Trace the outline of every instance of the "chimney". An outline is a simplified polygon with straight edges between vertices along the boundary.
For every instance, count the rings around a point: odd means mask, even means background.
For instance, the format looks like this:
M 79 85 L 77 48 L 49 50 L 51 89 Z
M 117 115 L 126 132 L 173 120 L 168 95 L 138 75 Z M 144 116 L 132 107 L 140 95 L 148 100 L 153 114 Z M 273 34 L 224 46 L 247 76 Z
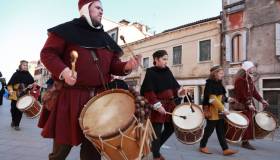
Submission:
M 124 19 L 120 21 L 119 22 L 119 23 L 124 25 L 128 25 L 130 22 Z
M 147 31 L 147 27 L 146 26 L 141 24 L 137 22 L 134 22 L 132 25 L 134 26 L 139 30 L 144 33 L 148 32 Z

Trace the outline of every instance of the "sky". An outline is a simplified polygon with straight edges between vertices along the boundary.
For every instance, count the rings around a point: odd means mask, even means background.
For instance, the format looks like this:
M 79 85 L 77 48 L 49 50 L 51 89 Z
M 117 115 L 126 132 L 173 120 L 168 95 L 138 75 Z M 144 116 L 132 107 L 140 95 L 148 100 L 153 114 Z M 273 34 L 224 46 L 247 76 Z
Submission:
M 40 57 L 40 52 L 47 38 L 47 29 L 75 18 L 79 17 L 78 6 L 78 0 L 12 0 L 1 0 L 0 5 L 0 70 L 5 78 L 8 80 L 18 67 L 20 60 L 24 59 L 28 61 L 37 61 Z M 207 18 L 218 16 L 222 8 L 222 0 L 171 0 L 173 1 L 161 0 L 102 0 L 102 3 L 104 11 L 104 17 L 117 22 L 123 19 L 125 19 L 131 22 L 138 22 L 149 26 L 151 32 L 159 33 L 164 30 L 196 21 Z

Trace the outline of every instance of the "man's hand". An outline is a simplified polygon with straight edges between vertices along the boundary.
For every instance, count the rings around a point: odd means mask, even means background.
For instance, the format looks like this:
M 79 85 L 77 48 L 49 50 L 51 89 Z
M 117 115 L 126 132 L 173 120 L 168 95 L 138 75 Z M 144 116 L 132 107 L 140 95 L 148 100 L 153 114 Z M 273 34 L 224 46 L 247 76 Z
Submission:
M 230 97 L 228 97 L 228 103 L 232 103 L 237 101 L 233 98 L 231 97 Z
M 124 69 L 127 71 L 136 69 L 140 64 L 142 56 L 140 55 L 136 55 L 138 56 L 135 56 L 129 59 L 131 60 L 127 61 L 127 62 Z
M 262 100 L 261 103 L 262 103 L 264 108 L 269 106 L 269 104 L 266 100 Z
M 229 111 L 225 110 L 222 112 L 224 115 L 229 115 L 231 113 Z
M 34 85 L 35 83 L 35 81 L 33 84 L 30 84 L 26 87 L 30 89 L 34 87 L 32 86 L 36 86 Z
M 162 105 L 161 107 L 156 110 L 157 111 L 161 113 L 162 114 L 166 114 L 166 111 Z
M 182 88 L 178 90 L 178 95 L 179 97 L 183 97 L 183 96 L 187 95 L 188 89 L 186 89 L 182 87 Z
M 251 104 L 248 106 L 251 111 L 256 111 L 256 108 Z
M 77 79 L 77 74 L 75 71 L 73 76 L 73 73 L 69 68 L 67 68 L 63 71 L 62 76 L 64 79 L 65 83 L 71 86 L 72 86 L 76 83 Z

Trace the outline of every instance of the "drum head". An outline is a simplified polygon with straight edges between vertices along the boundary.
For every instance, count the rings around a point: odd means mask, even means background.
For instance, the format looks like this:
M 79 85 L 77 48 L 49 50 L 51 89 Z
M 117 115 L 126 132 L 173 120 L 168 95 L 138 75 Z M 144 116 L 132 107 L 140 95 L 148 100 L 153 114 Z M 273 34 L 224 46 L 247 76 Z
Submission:
M 189 130 L 198 128 L 204 121 L 204 117 L 202 111 L 198 105 L 192 104 L 192 106 L 195 112 L 192 112 L 192 111 L 189 104 L 183 104 L 178 106 L 174 109 L 173 114 L 182 116 L 186 116 L 188 118 L 184 119 L 173 115 L 172 117 L 173 123 L 177 126 L 182 129 Z
M 18 100 L 17 104 L 16 104 L 18 109 L 22 110 L 27 108 L 32 105 L 33 101 L 34 103 L 34 98 L 31 96 L 27 95 L 22 97 Z
M 134 97 L 127 91 L 119 89 L 111 90 L 103 92 L 92 98 L 86 105 L 81 115 L 82 116 L 81 127 L 84 128 L 89 128 L 89 132 L 88 135 L 92 137 L 97 137 L 101 136 L 103 138 L 115 136 L 119 131 L 119 129 L 123 131 L 128 127 L 132 121 L 134 117 L 135 110 L 135 106 Z
M 245 115 L 242 114 L 237 112 L 230 112 L 230 114 L 228 115 L 226 115 L 226 119 L 231 122 L 237 125 L 242 126 L 248 126 L 249 123 L 247 117 L 246 119 Z
M 272 115 L 266 112 L 260 112 L 256 114 L 255 119 L 255 120 L 258 125 L 258 126 L 267 131 L 271 131 L 275 130 L 277 126 L 276 121 Z

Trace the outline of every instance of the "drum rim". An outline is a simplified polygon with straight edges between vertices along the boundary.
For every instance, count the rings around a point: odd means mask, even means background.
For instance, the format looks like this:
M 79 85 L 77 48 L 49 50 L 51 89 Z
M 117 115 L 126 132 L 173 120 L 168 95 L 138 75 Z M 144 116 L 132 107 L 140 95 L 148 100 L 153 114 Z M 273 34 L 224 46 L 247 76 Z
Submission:
M 85 114 L 85 113 L 89 107 L 91 103 L 95 101 L 101 97 L 108 94 L 113 93 L 124 93 L 131 97 L 135 102 L 135 99 L 133 95 L 127 90 L 121 89 L 109 89 L 111 90 L 106 90 L 96 95 L 89 100 L 84 106 L 80 114 L 79 119 L 79 123 L 82 130 L 84 130 L 83 122 L 83 118 Z M 92 138 L 96 138 L 109 139 L 115 137 L 119 135 L 119 132 L 115 132 L 115 133 L 106 134 L 102 136 L 98 137 L 100 136 L 88 135 L 88 134 L 86 135 Z M 127 124 L 123 126 L 120 130 L 122 132 L 126 131 L 133 122 L 134 118 L 134 113 L 133 115 Z
M 279 127 L 279 123 L 278 120 L 275 115 L 267 111 L 260 111 L 262 112 L 257 112 L 254 117 L 254 120 L 256 124 L 258 124 L 258 127 L 263 130 L 265 131 L 272 132 L 273 130 L 268 130 L 264 129 L 261 127 L 260 127 L 256 120 L 256 115 L 260 113 L 265 113 L 272 117 L 274 118 L 272 119 L 274 119 L 276 124 L 274 125 L 276 125 L 274 130 L 277 129 Z
M 238 111 L 230 111 L 230 113 L 238 113 L 239 114 L 247 120 L 247 125 L 243 125 L 237 124 L 231 121 L 227 118 L 227 116 L 224 117 L 226 118 L 224 118 L 226 122 L 234 126 L 236 126 L 240 128 L 247 128 L 249 125 L 249 120 L 247 116 L 242 113 Z
M 201 108 L 199 105 L 192 103 L 192 105 L 197 107 L 201 112 L 202 114 L 202 120 L 203 118 L 202 122 L 198 125 L 199 126 L 193 129 L 183 129 L 179 127 L 179 126 L 174 123 L 173 116 L 172 117 L 172 121 L 174 125 L 178 128 L 183 131 L 195 131 L 201 128 L 201 125 L 202 127 L 205 123 L 205 117 Z M 172 113 L 174 113 L 177 108 L 178 110 L 179 106 L 187 105 L 185 104 L 190 105 L 189 103 L 183 103 L 181 104 L 176 106 L 173 111 Z
M 26 95 L 25 95 L 21 97 L 17 100 L 16 106 L 19 110 L 23 111 L 29 109 L 30 107 L 34 105 L 35 99 L 34 97 L 28 94 Z M 18 105 L 19 101 L 25 97 L 27 97 L 28 96 L 32 98 L 32 104 L 31 102 L 30 106 L 27 107 L 23 109 L 24 108 L 19 108 Z

